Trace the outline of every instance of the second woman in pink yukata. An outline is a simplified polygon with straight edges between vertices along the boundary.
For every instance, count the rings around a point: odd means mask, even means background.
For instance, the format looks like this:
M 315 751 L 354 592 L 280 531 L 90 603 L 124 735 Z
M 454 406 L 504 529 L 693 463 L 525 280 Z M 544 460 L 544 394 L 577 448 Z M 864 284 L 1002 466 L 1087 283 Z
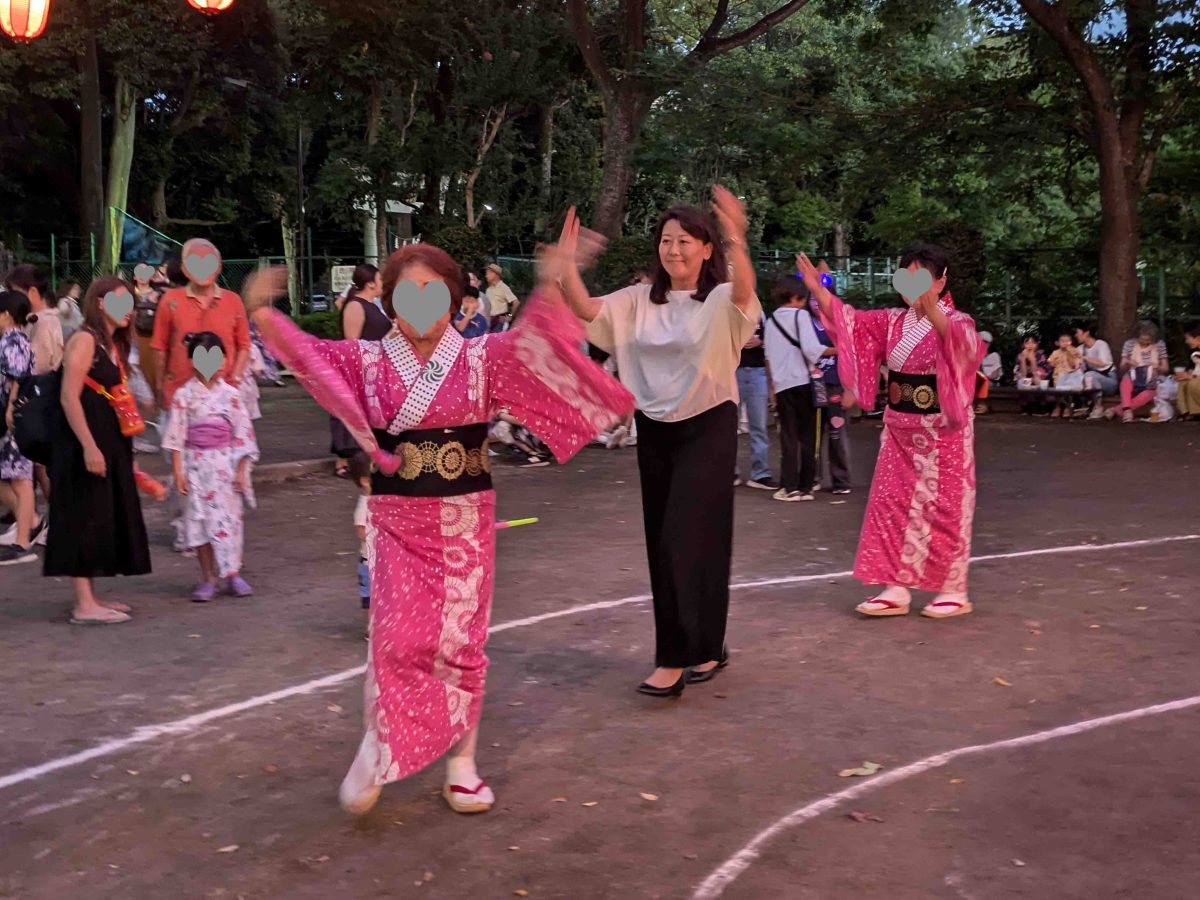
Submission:
M 803 253 L 797 259 L 799 271 L 820 306 L 821 315 L 838 351 L 840 377 L 849 394 L 868 410 L 875 406 L 880 366 L 886 361 L 888 372 L 887 406 L 881 443 L 853 573 L 864 583 L 885 586 L 876 596 L 857 605 L 857 611 L 868 616 L 901 616 L 910 612 L 911 590 L 929 591 L 937 595 L 921 611 L 928 618 L 947 618 L 972 612 L 967 590 L 972 525 L 976 497 L 973 396 L 975 375 L 985 350 L 971 317 L 956 309 L 947 285 L 949 269 L 945 251 L 930 245 L 915 245 L 901 259 L 894 283 L 906 299 L 906 307 L 860 311 L 839 300 L 822 284 L 820 272 Z

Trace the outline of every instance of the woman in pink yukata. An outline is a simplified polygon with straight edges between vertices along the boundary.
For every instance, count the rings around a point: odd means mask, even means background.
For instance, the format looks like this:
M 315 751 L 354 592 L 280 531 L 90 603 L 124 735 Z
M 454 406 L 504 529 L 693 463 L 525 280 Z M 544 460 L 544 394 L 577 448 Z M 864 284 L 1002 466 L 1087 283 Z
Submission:
M 900 267 L 925 290 L 904 308 L 858 310 L 842 302 L 822 285 L 820 272 L 803 253 L 797 257 L 798 269 L 820 306 L 822 318 L 837 347 L 842 383 L 865 410 L 874 408 L 880 365 L 886 361 L 888 372 L 887 405 L 881 444 L 853 573 L 864 583 L 884 585 L 882 592 L 856 606 L 866 616 L 899 616 L 910 612 L 911 590 L 929 591 L 937 595 L 921 611 L 928 618 L 948 618 L 972 612 L 967 583 L 976 492 L 973 399 L 975 374 L 985 351 L 972 318 L 956 309 L 947 285 L 948 267 L 945 251 L 930 245 L 916 245 L 901 258 Z
M 503 408 L 539 435 L 562 463 L 633 409 L 632 395 L 581 352 L 583 329 L 564 304 L 556 284 L 583 243 L 583 255 L 595 256 L 590 241 L 579 242 L 579 226 L 572 209 L 559 243 L 544 253 L 539 266 L 540 286 L 512 330 L 467 340 L 449 323 L 462 304 L 462 270 L 447 253 L 428 244 L 408 245 L 389 256 L 383 272 L 384 308 L 396 326 L 382 341 L 320 340 L 303 332 L 269 305 L 282 283 L 279 271 L 252 276 L 243 294 L 269 348 L 328 411 L 339 418 L 374 461 L 366 540 L 372 594 L 362 742 L 338 795 L 345 810 L 360 815 L 374 807 L 383 785 L 417 772 L 450 752 L 442 795 L 456 813 L 480 813 L 493 807 L 495 795 L 478 775 L 475 760 L 487 662 L 485 651 L 494 575 L 494 499 L 486 440 L 489 421 Z

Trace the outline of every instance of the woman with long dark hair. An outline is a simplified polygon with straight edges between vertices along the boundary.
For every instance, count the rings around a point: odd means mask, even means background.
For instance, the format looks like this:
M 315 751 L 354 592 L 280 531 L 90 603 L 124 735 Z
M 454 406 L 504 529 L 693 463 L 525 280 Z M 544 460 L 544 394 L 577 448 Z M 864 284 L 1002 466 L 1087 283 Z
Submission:
M 655 232 L 657 260 L 650 284 L 635 284 L 602 298 L 590 297 L 577 268 L 567 272 L 562 284 L 574 312 L 587 323 L 588 341 L 616 358 L 619 378 L 637 399 L 638 455 L 646 541 L 656 625 L 656 670 L 637 690 L 655 697 L 679 696 L 686 684 L 708 681 L 727 661 L 725 646 L 732 544 L 738 394 L 736 376 L 741 350 L 754 333 L 763 311 L 755 292 L 756 276 L 746 248 L 747 219 L 741 203 L 726 188 L 714 188 L 714 216 L 693 207 L 675 207 L 662 214 Z
M 382 288 L 382 276 L 377 266 L 367 263 L 362 263 L 355 267 L 350 288 L 340 307 L 340 321 L 343 340 L 382 340 L 392 328 L 392 323 L 379 304 Z M 344 478 L 348 473 L 348 461 L 360 448 L 342 422 L 335 417 L 331 417 L 331 451 L 336 457 L 335 474 Z
M 148 574 L 152 568 L 134 472 L 132 440 L 123 434 L 118 413 L 109 397 L 119 385 L 125 384 L 131 340 L 130 327 L 134 303 L 132 287 L 119 278 L 109 276 L 92 281 L 83 302 L 84 325 L 69 340 L 65 351 L 60 402 L 70 431 L 55 443 L 49 469 L 53 490 L 50 499 L 50 522 L 43 575 L 71 577 L 75 600 L 71 624 L 113 624 L 130 621 L 126 604 L 98 601 L 92 583 L 95 577 Z
M 886 362 L 889 372 L 884 428 L 855 563 L 855 578 L 883 589 L 857 606 L 858 613 L 875 618 L 908 614 L 914 589 L 937 595 L 922 609 L 923 616 L 942 619 L 972 612 L 967 585 L 976 488 L 974 454 L 974 394 L 976 373 L 985 351 L 972 318 L 956 308 L 948 287 L 949 267 L 944 249 L 922 243 L 909 249 L 901 259 L 893 282 L 904 298 L 906 306 L 862 311 L 843 303 L 822 284 L 820 272 L 803 253 L 797 257 L 798 267 L 838 350 L 840 379 L 848 395 L 866 409 L 874 409 L 881 364 Z

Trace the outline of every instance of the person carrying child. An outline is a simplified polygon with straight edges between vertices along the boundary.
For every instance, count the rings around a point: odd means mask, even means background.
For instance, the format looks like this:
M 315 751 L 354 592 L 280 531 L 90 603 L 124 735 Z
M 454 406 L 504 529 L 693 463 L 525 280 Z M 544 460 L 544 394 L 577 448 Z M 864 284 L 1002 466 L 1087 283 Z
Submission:
M 191 596 L 195 602 L 207 602 L 216 596 L 219 579 L 226 579 L 226 592 L 239 597 L 251 596 L 252 588 L 241 576 L 243 549 L 243 496 L 249 492 L 249 466 L 259 455 L 251 420 L 237 387 L 228 383 L 219 373 L 225 361 L 225 345 L 219 336 L 211 332 L 190 333 L 184 339 L 195 373 L 173 396 L 169 424 L 163 436 L 163 449 L 171 451 L 175 485 L 185 500 L 183 535 L 186 548 L 196 549 L 203 579 Z

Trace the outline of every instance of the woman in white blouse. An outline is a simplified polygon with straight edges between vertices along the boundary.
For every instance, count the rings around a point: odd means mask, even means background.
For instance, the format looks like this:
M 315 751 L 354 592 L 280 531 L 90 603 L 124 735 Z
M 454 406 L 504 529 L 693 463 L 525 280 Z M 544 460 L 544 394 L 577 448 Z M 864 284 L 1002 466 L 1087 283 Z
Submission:
M 729 475 L 736 463 L 737 403 L 736 371 L 742 348 L 753 334 L 762 312 L 755 290 L 756 276 L 746 246 L 747 218 L 742 204 L 725 187 L 714 188 L 714 217 L 694 207 L 675 207 L 662 214 L 655 233 L 658 260 L 651 284 L 635 284 L 602 298 L 591 298 L 576 268 L 564 274 L 563 287 L 572 309 L 586 323 L 589 342 L 615 356 L 619 378 L 637 399 L 638 456 L 646 540 L 656 623 L 656 670 L 637 690 L 652 696 L 679 696 L 687 684 L 709 681 L 727 662 L 725 645 L 733 523 L 733 483 Z

